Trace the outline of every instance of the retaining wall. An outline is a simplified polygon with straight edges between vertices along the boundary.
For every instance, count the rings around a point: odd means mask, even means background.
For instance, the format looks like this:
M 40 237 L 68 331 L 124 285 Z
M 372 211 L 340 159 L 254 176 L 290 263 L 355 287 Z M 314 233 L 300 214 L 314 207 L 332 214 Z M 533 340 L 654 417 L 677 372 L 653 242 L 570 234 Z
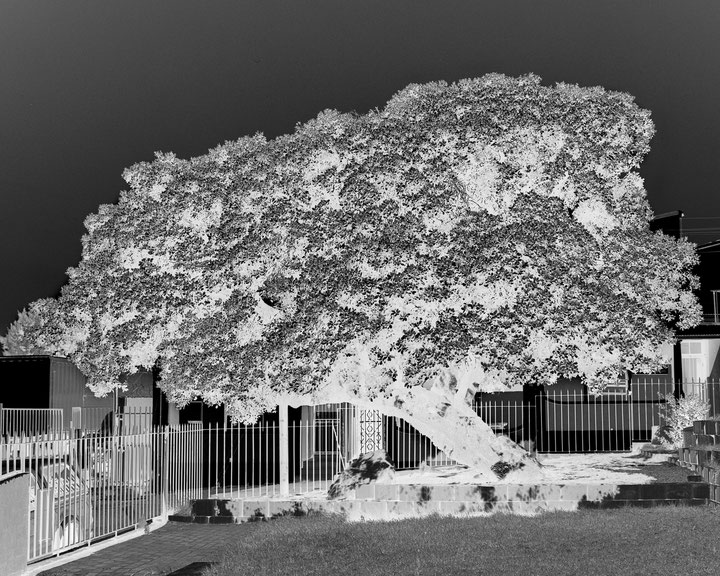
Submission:
M 678 449 L 678 463 L 683 466 L 693 471 L 709 484 L 709 498 L 715 505 L 720 505 L 720 420 L 701 420 L 694 422 L 693 426 L 683 430 L 683 447 Z
M 469 485 L 421 485 L 367 484 L 349 492 L 345 500 L 208 499 L 191 501 L 189 513 L 171 516 L 169 520 L 202 523 L 238 523 L 287 515 L 301 516 L 316 513 L 342 514 L 349 520 L 386 520 L 418 517 L 434 514 L 460 516 L 480 516 L 501 512 L 519 514 L 531 514 L 548 511 L 572 511 L 585 508 L 597 509 L 633 506 L 647 507 L 670 504 L 707 505 L 708 485 L 699 483 L 663 483 L 636 485 L 598 484 L 532 485 L 504 484 L 493 486 Z

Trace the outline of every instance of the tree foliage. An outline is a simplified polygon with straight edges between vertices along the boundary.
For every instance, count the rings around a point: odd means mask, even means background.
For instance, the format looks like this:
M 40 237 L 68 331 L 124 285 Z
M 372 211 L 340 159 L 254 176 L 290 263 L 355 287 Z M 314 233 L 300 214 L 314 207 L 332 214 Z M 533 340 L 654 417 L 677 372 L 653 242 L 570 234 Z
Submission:
M 664 443 L 673 448 L 683 448 L 683 429 L 692 426 L 695 420 L 708 419 L 710 412 L 710 402 L 698 395 L 690 395 L 677 399 L 671 394 L 659 394 L 660 403 L 659 410 L 663 423 L 666 428 L 663 433 L 667 439 Z
M 58 317 L 58 301 L 52 298 L 44 298 L 33 302 L 25 309 L 19 312 L 17 320 L 9 327 L 6 336 L 0 338 L 0 343 L 3 348 L 3 355 L 9 356 L 14 355 L 45 355 L 59 352 L 52 337 L 54 325 Z
M 693 244 L 649 231 L 650 209 L 638 170 L 654 131 L 649 112 L 638 107 L 628 94 L 564 84 L 544 87 L 537 76 L 489 75 L 448 85 L 442 82 L 407 86 L 381 109 L 362 115 L 325 111 L 290 134 L 268 141 L 261 134 L 227 143 L 187 161 L 166 153 L 124 171 L 128 187 L 115 205 L 105 205 L 87 219 L 81 263 L 69 271 L 53 322 L 56 348 L 69 354 L 98 393 L 112 390 L 119 374 L 160 363 L 163 388 L 180 404 L 198 395 L 210 403 L 227 402 L 239 417 L 249 421 L 286 394 L 311 395 L 334 389 L 367 401 L 386 400 L 443 378 L 489 390 L 523 382 L 554 383 L 558 376 L 579 376 L 594 389 L 602 388 L 623 367 L 640 373 L 662 362 L 660 347 L 674 339 L 669 323 L 682 327 L 698 323 L 700 310 L 690 290 L 698 284 L 689 271 L 696 260 Z

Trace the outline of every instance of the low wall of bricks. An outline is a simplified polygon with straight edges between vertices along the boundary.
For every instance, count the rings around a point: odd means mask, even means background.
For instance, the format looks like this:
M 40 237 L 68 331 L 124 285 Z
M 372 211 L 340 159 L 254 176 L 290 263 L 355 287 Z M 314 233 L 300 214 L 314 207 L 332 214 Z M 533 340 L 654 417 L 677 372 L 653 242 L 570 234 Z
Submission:
M 341 514 L 349 520 L 388 520 L 427 516 L 433 514 L 457 516 L 482 516 L 496 513 L 531 514 L 550 511 L 572 511 L 585 508 L 600 509 L 634 506 L 648 507 L 671 504 L 706 505 L 708 501 L 708 484 L 665 483 L 634 485 L 599 484 L 531 485 L 504 484 L 493 486 L 469 485 L 422 485 L 368 484 L 348 493 L 346 500 L 274 499 L 209 499 L 192 501 L 189 513 L 171 516 L 170 521 L 206 523 L 237 523 L 274 518 L 287 515 L 300 516 L 319 514 Z
M 693 422 L 693 426 L 683 430 L 683 447 L 678 450 L 678 464 L 693 471 L 703 479 L 709 486 L 709 500 L 715 504 L 720 506 L 720 420 L 701 420 Z

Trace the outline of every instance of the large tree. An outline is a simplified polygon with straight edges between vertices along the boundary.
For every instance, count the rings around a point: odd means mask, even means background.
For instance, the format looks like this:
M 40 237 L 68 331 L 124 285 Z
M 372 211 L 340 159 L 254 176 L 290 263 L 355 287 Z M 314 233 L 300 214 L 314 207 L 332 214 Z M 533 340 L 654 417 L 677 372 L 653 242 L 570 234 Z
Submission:
M 213 404 L 224 402 L 238 419 L 250 422 L 282 400 L 292 404 L 348 401 L 401 416 L 457 460 L 485 470 L 501 460 L 532 474 L 537 468 L 505 437 L 496 437 L 469 405 L 478 390 L 498 390 L 520 383 L 554 384 L 559 376 L 581 378 L 594 392 L 615 379 L 620 368 L 641 372 L 663 362 L 661 348 L 674 340 L 672 328 L 697 324 L 700 311 L 693 294 L 694 245 L 649 230 L 650 209 L 638 170 L 654 131 L 649 112 L 639 108 L 628 94 L 562 84 L 547 88 L 534 74 L 515 79 L 495 74 L 451 84 L 410 85 L 392 98 L 383 109 L 363 115 L 325 111 L 290 134 L 268 141 L 261 134 L 230 142 L 188 161 L 167 153 L 125 171 L 128 190 L 87 218 L 81 263 L 69 271 L 51 328 L 57 351 L 70 355 L 99 394 L 118 386 L 118 375 L 160 364 L 164 391 L 180 404 L 198 396 Z

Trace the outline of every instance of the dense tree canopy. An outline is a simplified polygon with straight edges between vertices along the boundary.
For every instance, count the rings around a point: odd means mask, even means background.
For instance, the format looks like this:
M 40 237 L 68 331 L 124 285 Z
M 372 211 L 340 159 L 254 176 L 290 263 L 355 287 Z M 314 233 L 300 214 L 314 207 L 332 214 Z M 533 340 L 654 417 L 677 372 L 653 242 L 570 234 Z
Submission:
M 41 355 L 50 353 L 58 353 L 56 343 L 63 339 L 64 335 L 57 332 L 58 301 L 52 298 L 44 298 L 33 302 L 24 310 L 19 312 L 17 320 L 11 325 L 5 337 L 0 337 L 0 343 L 3 347 L 4 355 Z
M 130 168 L 123 174 L 129 186 L 116 205 L 104 205 L 86 220 L 82 262 L 71 270 L 44 340 L 56 353 L 69 354 L 99 393 L 113 389 L 120 374 L 160 363 L 165 391 L 181 403 L 199 395 L 211 403 L 226 402 L 241 419 L 251 420 L 286 394 L 325 399 L 340 392 L 349 398 L 400 405 L 416 391 L 440 387 L 464 391 L 467 399 L 479 389 L 496 389 L 519 382 L 554 383 L 558 376 L 579 376 L 595 390 L 614 380 L 619 369 L 646 370 L 662 361 L 659 348 L 674 339 L 671 327 L 697 324 L 700 312 L 693 294 L 694 245 L 649 231 L 651 212 L 638 170 L 654 131 L 649 112 L 639 108 L 628 94 L 562 84 L 546 88 L 536 76 L 489 75 L 448 85 L 442 82 L 407 86 L 381 109 L 362 115 L 325 111 L 290 134 L 270 141 L 259 135 L 227 143 L 198 158 L 183 161 L 168 153 Z

